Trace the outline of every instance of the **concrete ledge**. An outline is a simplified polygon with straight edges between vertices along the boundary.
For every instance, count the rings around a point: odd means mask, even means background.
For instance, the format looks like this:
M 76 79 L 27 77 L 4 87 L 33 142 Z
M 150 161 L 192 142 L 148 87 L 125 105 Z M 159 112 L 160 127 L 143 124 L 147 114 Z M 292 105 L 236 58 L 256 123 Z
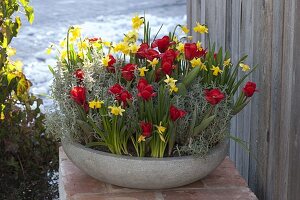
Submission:
M 239 199 L 248 200 L 257 200 L 257 198 L 248 187 L 244 179 L 241 177 L 230 159 L 226 158 L 220 166 L 212 173 L 204 179 L 183 187 L 165 190 L 141 190 L 124 188 L 101 182 L 87 175 L 75 166 L 66 156 L 62 148 L 60 148 L 59 155 L 60 162 L 59 171 L 59 185 L 60 199 L 63 200 L 175 200 L 195 200 L 199 199 L 204 200 L 241 200 Z

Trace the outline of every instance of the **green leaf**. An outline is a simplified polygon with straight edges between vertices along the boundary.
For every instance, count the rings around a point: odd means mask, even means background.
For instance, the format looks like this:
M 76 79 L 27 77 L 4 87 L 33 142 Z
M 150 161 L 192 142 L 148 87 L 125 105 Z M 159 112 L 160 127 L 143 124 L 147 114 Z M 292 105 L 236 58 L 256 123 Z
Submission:
M 186 87 L 187 88 L 192 81 L 198 76 L 201 70 L 200 67 L 196 67 L 190 71 L 185 78 L 184 77 L 183 83 Z
M 48 66 L 49 70 L 54 76 L 55 74 L 55 72 L 53 68 L 49 65 Z
M 180 83 L 177 85 L 178 89 L 178 94 L 184 96 L 187 92 L 186 86 L 182 83 Z
M 196 134 L 197 135 L 202 131 L 207 128 L 214 119 L 216 116 L 217 115 L 213 115 L 207 118 L 204 118 L 200 124 L 199 126 L 198 124 L 197 128 L 196 126 L 193 133 L 195 137 Z
M 189 132 L 189 136 L 193 136 L 195 126 L 197 115 L 197 109 L 198 111 L 197 107 L 198 106 L 196 106 L 193 112 L 192 116 L 192 120 L 190 124 Z
M 171 155 L 175 142 L 176 135 L 175 134 L 176 132 L 175 133 L 174 129 L 176 130 L 176 126 L 177 126 L 176 122 L 174 123 L 171 121 L 169 121 L 170 127 L 168 131 L 168 133 L 170 136 L 168 143 L 169 145 L 168 154 Z
M 87 144 L 86 143 L 86 147 L 87 147 L 90 148 L 88 147 L 99 146 L 106 146 L 108 145 L 104 142 L 91 142 Z

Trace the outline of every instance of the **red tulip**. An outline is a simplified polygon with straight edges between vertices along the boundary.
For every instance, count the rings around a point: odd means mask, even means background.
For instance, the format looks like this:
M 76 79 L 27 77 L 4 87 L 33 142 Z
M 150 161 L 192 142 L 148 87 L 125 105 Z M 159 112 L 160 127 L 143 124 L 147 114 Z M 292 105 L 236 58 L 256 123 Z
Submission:
M 70 92 L 71 97 L 74 101 L 80 105 L 84 105 L 84 104 L 86 101 L 86 88 L 84 87 L 78 86 L 76 86 L 72 88 Z
M 88 41 L 92 43 L 93 42 L 97 42 L 97 41 L 102 39 L 100 38 L 95 38 L 97 37 L 93 38 L 89 38 Z
M 159 58 L 159 54 L 156 50 L 152 49 L 148 49 L 147 51 L 146 49 L 145 55 L 146 59 L 151 61 L 155 58 Z
M 146 43 L 142 43 L 139 48 L 136 54 L 138 58 L 142 59 L 145 58 L 146 51 L 149 49 L 149 45 Z
M 172 71 L 175 67 L 175 66 L 171 64 L 173 63 L 168 62 L 163 62 L 161 68 L 164 73 L 164 74 L 171 75 Z
M 204 49 L 203 48 L 200 52 L 198 49 L 196 43 L 185 43 L 184 48 L 185 58 L 188 60 L 192 60 L 192 59 L 201 57 L 206 55 L 206 50 Z
M 115 73 L 115 69 L 114 64 L 116 63 L 116 59 L 111 55 L 109 55 L 109 57 L 110 61 L 108 62 L 107 71 L 111 73 Z
M 134 70 L 136 69 L 136 65 L 134 64 L 129 63 L 129 64 L 126 65 L 122 68 L 121 69 L 122 76 L 126 81 L 130 81 L 133 80 L 134 76 Z
M 151 45 L 151 48 L 155 48 L 158 47 L 158 50 L 162 53 L 163 53 L 168 49 L 170 45 L 174 44 L 174 42 L 170 42 L 170 40 L 169 36 L 164 36 L 164 37 L 160 39 L 156 39 Z
M 222 101 L 225 97 L 225 95 L 218 89 L 212 89 L 210 90 L 206 90 L 204 91 L 205 97 L 205 98 L 211 105 L 215 105 Z
M 109 92 L 112 94 L 116 95 L 120 95 L 123 90 L 123 87 L 122 86 L 118 84 L 115 84 L 109 88 Z
M 81 82 L 84 78 L 84 73 L 81 69 L 77 69 L 74 74 L 76 78 L 80 80 Z
M 121 101 L 124 105 L 125 107 L 127 105 L 127 101 L 133 100 L 132 99 L 132 95 L 127 91 L 123 91 L 119 96 L 118 94 L 119 101 Z
M 254 92 L 258 91 L 256 89 L 256 84 L 253 82 L 247 82 L 245 86 L 242 90 L 246 97 L 252 97 L 254 93 Z
M 144 78 L 140 78 L 138 84 L 137 83 L 137 88 L 139 92 L 143 90 L 148 84 L 148 81 Z
M 142 131 L 142 135 L 146 137 L 150 137 L 152 134 L 152 124 L 148 122 L 140 122 L 140 124 Z
M 181 110 L 172 105 L 171 106 L 169 112 L 170 116 L 172 121 L 176 121 L 176 120 L 185 116 L 186 114 L 187 113 L 183 110 Z
M 173 63 L 176 58 L 177 57 L 179 53 L 178 52 L 173 50 L 174 49 L 167 49 L 169 50 L 165 51 L 165 53 L 161 54 L 162 62 L 169 62 Z
M 156 94 L 153 90 L 153 86 L 148 84 L 149 85 L 147 85 L 139 91 L 138 96 L 142 98 L 142 99 L 147 101 L 151 99 L 152 97 L 156 96 Z
M 83 107 L 86 112 L 88 112 L 89 109 L 88 104 L 86 101 L 86 88 L 84 88 L 86 87 L 76 86 L 71 89 L 70 94 L 71 98 L 78 104 Z

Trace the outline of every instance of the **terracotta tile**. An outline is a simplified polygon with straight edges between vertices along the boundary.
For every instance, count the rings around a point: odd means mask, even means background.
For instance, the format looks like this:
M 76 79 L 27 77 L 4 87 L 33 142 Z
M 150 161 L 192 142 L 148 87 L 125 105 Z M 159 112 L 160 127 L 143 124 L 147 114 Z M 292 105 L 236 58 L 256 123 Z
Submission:
M 161 193 L 149 192 L 139 192 L 137 193 L 129 193 L 111 194 L 91 194 L 93 193 L 87 194 L 81 194 L 75 195 L 70 199 L 73 200 L 164 200 L 162 199 L 162 195 Z
M 176 188 L 170 189 L 173 190 L 179 190 L 186 189 L 184 190 L 189 189 L 195 189 L 204 188 L 204 184 L 203 184 L 202 180 L 198 180 L 200 181 L 197 181 L 193 183 L 183 186 Z
M 231 200 L 257 200 L 253 193 L 250 192 L 248 188 L 237 188 L 233 189 L 210 189 L 192 190 L 176 191 L 172 191 L 162 192 L 163 196 L 165 200 L 175 200 L 173 199 L 180 200 Z
M 124 193 L 133 192 L 131 193 L 136 192 L 146 192 L 150 190 L 145 190 L 135 189 L 122 187 L 114 185 L 108 184 L 108 189 L 110 193 Z

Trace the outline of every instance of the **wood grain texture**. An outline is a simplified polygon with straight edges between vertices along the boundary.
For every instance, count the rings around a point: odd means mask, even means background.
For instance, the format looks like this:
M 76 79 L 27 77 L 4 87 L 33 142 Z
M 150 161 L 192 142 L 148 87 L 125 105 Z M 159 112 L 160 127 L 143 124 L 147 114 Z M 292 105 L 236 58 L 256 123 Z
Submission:
M 300 114 L 299 110 L 300 94 L 300 45 L 300 0 L 259 0 L 255 1 L 243 0 L 187 0 L 188 7 L 193 8 L 188 14 L 188 24 L 191 29 L 197 21 L 207 24 L 209 28 L 210 36 L 198 36 L 193 33 L 194 39 L 201 39 L 205 46 L 209 41 L 217 43 L 217 47 L 223 46 L 231 52 L 233 63 L 244 54 L 248 54 L 247 65 L 259 64 L 258 70 L 252 74 L 252 80 L 256 82 L 260 92 L 254 96 L 250 105 L 236 117 L 232 119 L 231 128 L 232 135 L 237 136 L 248 142 L 251 149 L 251 155 L 247 154 L 238 144 L 231 142 L 230 151 L 230 158 L 234 160 L 237 167 L 259 199 L 277 200 L 298 199 L 300 195 Z

